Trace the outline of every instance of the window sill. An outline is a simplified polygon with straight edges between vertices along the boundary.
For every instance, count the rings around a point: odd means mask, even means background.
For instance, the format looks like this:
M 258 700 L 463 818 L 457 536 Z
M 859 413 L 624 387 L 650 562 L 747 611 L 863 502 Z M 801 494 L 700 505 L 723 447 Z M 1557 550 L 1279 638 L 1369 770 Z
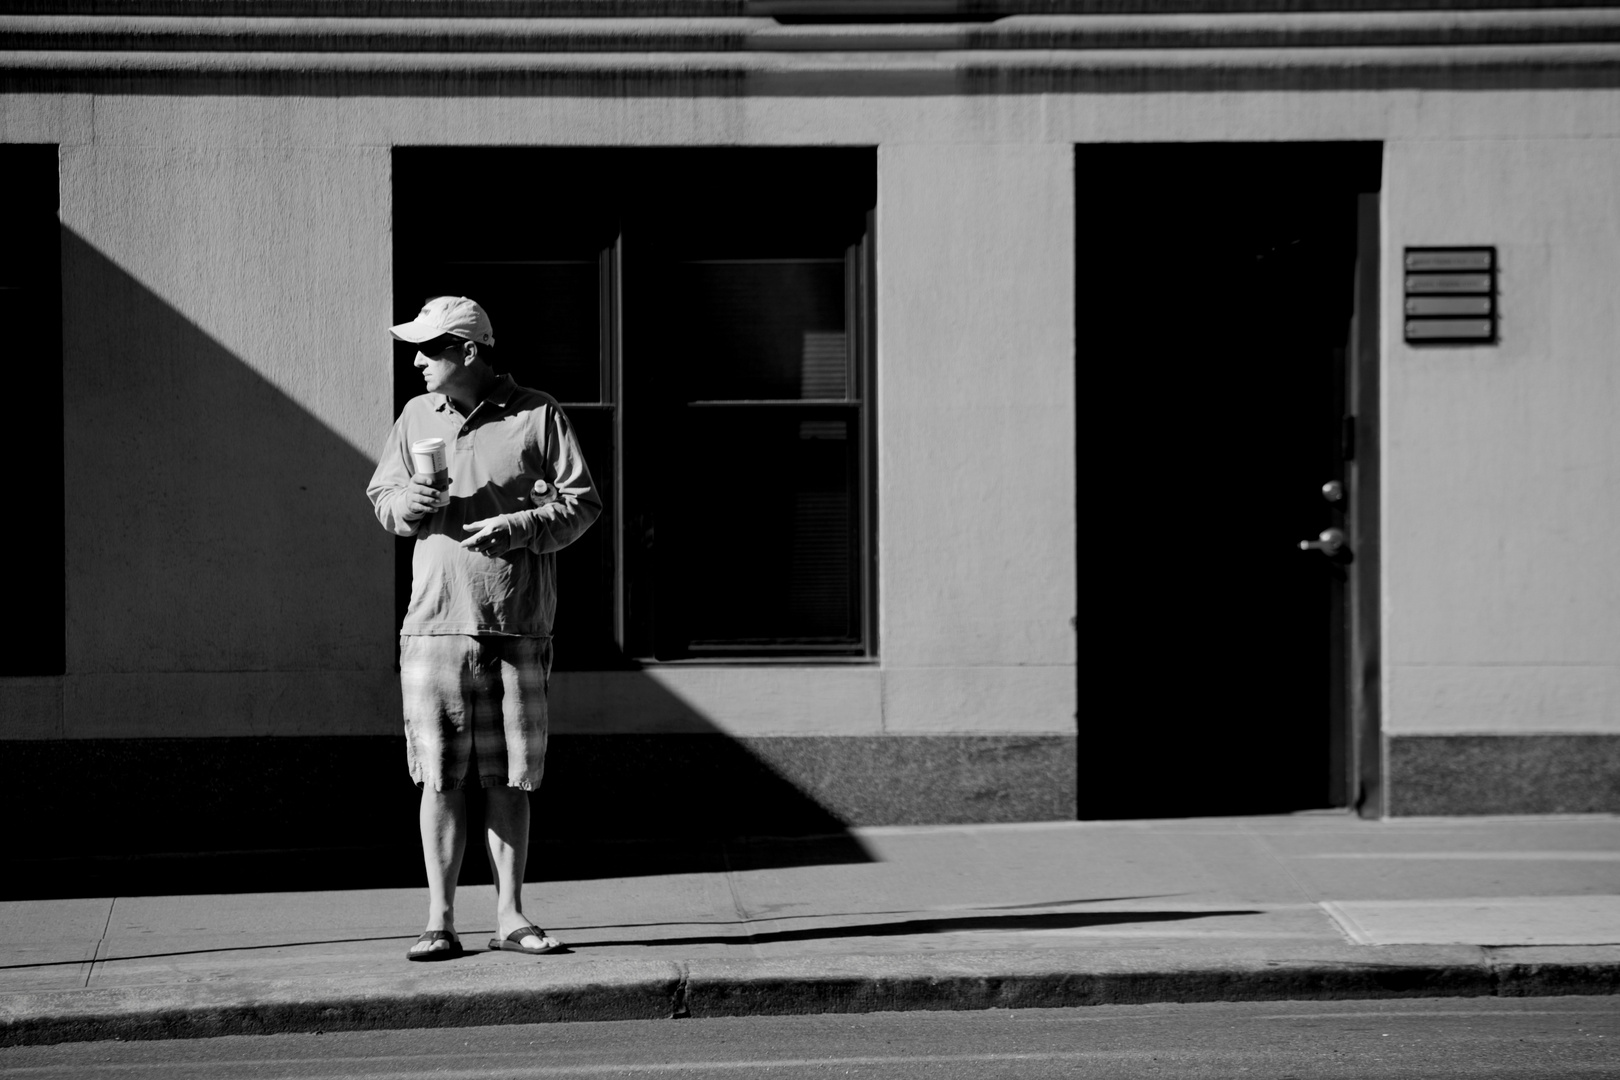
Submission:
M 557 668 L 558 672 L 585 673 L 635 671 L 662 668 L 733 668 L 756 667 L 793 668 L 818 667 L 875 667 L 880 665 L 880 658 L 865 656 L 819 656 L 753 657 L 699 657 L 670 660 L 642 659 L 626 661 L 620 666 Z

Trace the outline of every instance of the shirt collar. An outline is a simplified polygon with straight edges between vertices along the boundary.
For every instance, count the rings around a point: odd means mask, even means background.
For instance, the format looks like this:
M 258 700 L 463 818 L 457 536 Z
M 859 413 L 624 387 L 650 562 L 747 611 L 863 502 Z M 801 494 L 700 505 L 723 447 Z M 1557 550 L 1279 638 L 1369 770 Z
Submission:
M 497 407 L 505 408 L 516 388 L 516 384 L 510 374 L 500 374 L 483 401 Z M 437 399 L 435 411 L 441 412 L 453 409 L 453 406 L 447 394 L 435 393 L 433 397 Z
M 496 406 L 505 407 L 516 388 L 515 380 L 508 374 L 500 374 L 485 400 Z

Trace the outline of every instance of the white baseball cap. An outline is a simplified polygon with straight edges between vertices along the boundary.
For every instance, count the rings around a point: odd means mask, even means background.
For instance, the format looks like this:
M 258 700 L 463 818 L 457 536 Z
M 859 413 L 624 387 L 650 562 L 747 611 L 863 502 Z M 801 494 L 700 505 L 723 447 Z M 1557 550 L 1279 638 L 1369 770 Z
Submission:
M 495 343 L 490 319 L 480 305 L 466 297 L 441 296 L 429 299 L 414 320 L 391 327 L 389 332 L 396 338 L 415 345 L 448 334 L 493 347 Z

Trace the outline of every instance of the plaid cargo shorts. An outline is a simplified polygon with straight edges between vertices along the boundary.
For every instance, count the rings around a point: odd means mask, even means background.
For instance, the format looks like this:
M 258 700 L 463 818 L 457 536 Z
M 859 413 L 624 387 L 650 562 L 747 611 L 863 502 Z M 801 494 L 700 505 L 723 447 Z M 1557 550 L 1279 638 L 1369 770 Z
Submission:
M 553 649 L 549 638 L 447 635 L 402 635 L 400 663 L 408 762 L 411 778 L 419 786 L 442 792 L 464 788 L 475 771 L 480 787 L 505 786 L 535 791 L 543 774 L 548 732 L 547 692 Z

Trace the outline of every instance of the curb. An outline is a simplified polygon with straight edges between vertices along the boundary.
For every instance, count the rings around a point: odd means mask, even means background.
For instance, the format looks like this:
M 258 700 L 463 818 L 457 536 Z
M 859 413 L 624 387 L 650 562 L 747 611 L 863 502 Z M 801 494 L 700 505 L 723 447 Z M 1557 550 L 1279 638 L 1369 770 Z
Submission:
M 0 999 L 0 1046 L 120 1039 L 145 1040 L 260 1034 L 533 1023 L 896 1011 L 1013 1009 L 1189 1002 L 1425 997 L 1603 995 L 1620 993 L 1620 962 L 1571 948 L 1569 959 L 1503 960 L 1473 946 L 1416 950 L 1370 962 L 1362 954 L 1304 959 L 1251 955 L 1218 965 L 1177 965 L 1138 950 L 1084 957 L 1090 970 L 1081 969 L 1074 954 L 1041 954 L 918 954 L 775 961 L 696 960 L 683 964 L 649 961 L 594 961 L 571 973 L 511 965 L 470 979 L 454 974 L 426 979 L 346 978 L 212 986 L 150 987 L 9 994 Z

